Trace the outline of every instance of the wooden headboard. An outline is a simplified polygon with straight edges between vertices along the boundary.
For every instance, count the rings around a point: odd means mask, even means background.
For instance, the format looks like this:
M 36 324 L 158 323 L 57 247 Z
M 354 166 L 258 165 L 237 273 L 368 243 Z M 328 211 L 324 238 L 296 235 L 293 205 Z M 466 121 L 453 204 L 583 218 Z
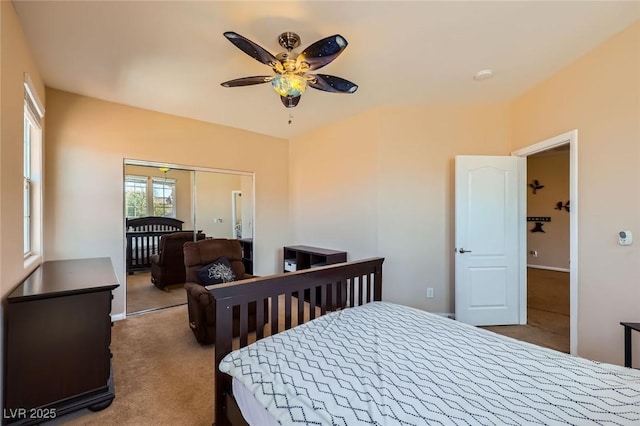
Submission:
M 175 218 L 151 216 L 136 218 L 126 218 L 126 231 L 128 232 L 132 231 L 141 232 L 148 231 L 146 232 L 157 231 L 169 231 L 173 232 L 177 231 L 181 231 L 184 222 Z
M 219 371 L 218 366 L 221 360 L 234 349 L 248 345 L 250 340 L 258 340 L 267 335 L 272 335 L 329 312 L 382 300 L 382 266 L 384 259 L 379 257 L 264 277 L 250 279 L 207 287 L 215 302 L 216 310 L 214 360 L 215 358 L 215 426 L 238 425 L 246 424 L 233 398 L 231 377 Z M 265 327 L 258 326 L 256 333 L 249 336 L 248 327 L 248 304 L 256 302 L 256 321 Z M 233 313 L 236 308 L 239 312 L 239 338 L 233 339 Z M 264 312 L 263 302 L 267 298 L 270 302 L 270 312 Z M 309 303 L 297 295 L 304 293 L 307 289 L 309 296 Z
M 127 273 L 131 274 L 135 271 L 150 268 L 151 264 L 149 259 L 152 254 L 156 254 L 159 246 L 160 236 L 182 230 L 183 221 L 174 218 L 151 216 L 137 218 L 126 218 L 126 234 L 127 242 L 126 257 Z

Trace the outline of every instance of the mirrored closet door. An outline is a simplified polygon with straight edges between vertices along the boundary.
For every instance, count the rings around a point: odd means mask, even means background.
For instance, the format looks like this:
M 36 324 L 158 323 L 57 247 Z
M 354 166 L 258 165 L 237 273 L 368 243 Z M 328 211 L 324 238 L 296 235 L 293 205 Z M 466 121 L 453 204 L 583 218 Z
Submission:
M 142 313 L 186 303 L 186 293 L 183 289 L 184 277 L 184 260 L 182 249 L 184 242 L 210 238 L 225 238 L 238 239 L 243 249 L 243 262 L 248 273 L 253 273 L 253 247 L 254 183 L 252 174 L 239 172 L 155 163 L 137 160 L 124 160 L 124 201 L 126 280 L 127 315 Z

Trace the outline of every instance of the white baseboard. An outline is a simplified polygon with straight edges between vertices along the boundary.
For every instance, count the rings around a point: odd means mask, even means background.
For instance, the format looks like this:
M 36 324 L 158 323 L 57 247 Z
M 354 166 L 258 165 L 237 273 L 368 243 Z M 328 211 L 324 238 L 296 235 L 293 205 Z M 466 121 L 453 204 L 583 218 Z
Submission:
M 113 321 L 118 321 L 126 319 L 126 315 L 125 313 L 121 313 L 119 314 L 111 315 L 112 322 Z
M 528 263 L 527 268 L 539 269 L 556 271 L 561 272 L 565 272 L 569 273 L 571 269 L 566 268 L 552 267 L 548 266 L 536 265 L 529 265 Z
M 453 313 L 446 313 L 434 312 L 435 315 L 437 315 L 445 317 L 451 319 L 455 319 L 455 314 Z

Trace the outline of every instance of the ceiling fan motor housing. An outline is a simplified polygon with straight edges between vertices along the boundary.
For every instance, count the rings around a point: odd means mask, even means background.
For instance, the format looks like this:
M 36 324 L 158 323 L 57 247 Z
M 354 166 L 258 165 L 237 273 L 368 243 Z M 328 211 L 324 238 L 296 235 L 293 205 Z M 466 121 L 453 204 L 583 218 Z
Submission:
M 293 72 L 300 71 L 296 69 L 297 62 L 294 56 L 297 55 L 291 55 L 287 52 L 283 52 L 276 55 L 276 57 L 282 65 L 283 69 L 287 72 Z
M 278 41 L 281 46 L 289 51 L 299 46 L 300 44 L 300 38 L 298 34 L 291 32 L 284 32 L 279 36 Z

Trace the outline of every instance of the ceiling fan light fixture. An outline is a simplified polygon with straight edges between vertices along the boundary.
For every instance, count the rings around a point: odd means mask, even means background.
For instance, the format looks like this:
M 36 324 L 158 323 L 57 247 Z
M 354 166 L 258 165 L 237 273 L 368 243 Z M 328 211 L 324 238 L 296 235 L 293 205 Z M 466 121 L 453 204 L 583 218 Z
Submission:
M 271 83 L 274 89 L 280 96 L 287 97 L 296 97 L 301 95 L 306 90 L 307 80 L 303 77 L 299 75 L 290 73 L 283 73 L 275 76 L 271 81 Z
M 275 76 L 254 76 L 237 78 L 220 84 L 225 87 L 240 87 L 270 82 L 286 108 L 292 108 L 298 105 L 302 94 L 308 86 L 314 89 L 331 93 L 353 93 L 359 88 L 356 84 L 342 78 L 326 74 L 307 74 L 307 72 L 319 69 L 327 65 L 337 58 L 347 46 L 347 41 L 339 34 L 323 38 L 310 45 L 297 55 L 291 50 L 300 45 L 300 38 L 297 34 L 290 32 L 282 33 L 279 38 L 279 44 L 287 50 L 274 55 L 250 40 L 232 31 L 224 32 L 225 37 L 239 49 L 259 62 L 269 66 L 274 72 Z

